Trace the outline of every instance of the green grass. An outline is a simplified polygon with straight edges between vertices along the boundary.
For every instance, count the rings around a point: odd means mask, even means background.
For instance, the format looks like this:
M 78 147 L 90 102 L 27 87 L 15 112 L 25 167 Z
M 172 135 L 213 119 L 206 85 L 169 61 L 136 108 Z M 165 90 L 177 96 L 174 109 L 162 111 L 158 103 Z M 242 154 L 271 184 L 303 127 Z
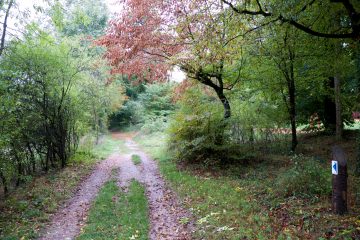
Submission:
M 115 181 L 110 181 L 104 185 L 92 207 L 91 207 L 87 223 L 78 239 L 79 240 L 85 240 L 89 239 L 93 240 L 98 239 L 148 239 L 149 224 L 148 215 L 148 207 L 144 187 L 139 183 L 135 181 L 132 182 L 127 193 L 121 192 L 117 186 Z
M 103 141 L 103 143 L 95 146 L 92 150 L 92 151 L 98 158 L 105 159 L 111 154 L 117 151 L 126 150 L 128 149 L 125 146 L 125 141 L 123 140 L 114 139 L 110 136 L 106 136 Z
M 135 154 L 134 153 L 131 157 L 134 164 L 136 165 L 140 165 L 142 161 L 140 156 Z
M 93 164 L 101 160 L 105 159 L 115 152 L 120 151 L 124 152 L 128 150 L 125 145 L 125 141 L 116 139 L 114 139 L 109 135 L 105 135 L 102 139 L 100 143 L 94 146 L 94 141 L 90 139 L 81 146 L 79 148 L 75 154 L 70 158 L 70 163 L 75 164 Z

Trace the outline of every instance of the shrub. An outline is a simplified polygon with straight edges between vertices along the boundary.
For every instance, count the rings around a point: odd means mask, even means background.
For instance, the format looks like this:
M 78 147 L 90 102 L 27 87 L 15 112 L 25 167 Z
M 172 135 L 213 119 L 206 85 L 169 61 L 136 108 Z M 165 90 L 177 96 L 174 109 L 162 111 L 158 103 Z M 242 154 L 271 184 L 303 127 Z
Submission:
M 328 169 L 323 167 L 316 159 L 312 158 L 306 158 L 302 156 L 297 155 L 292 158 L 293 166 L 285 172 L 277 177 L 275 184 L 277 190 L 275 192 L 280 195 L 285 197 L 288 196 L 308 197 L 321 196 L 326 196 L 331 194 L 331 171 Z

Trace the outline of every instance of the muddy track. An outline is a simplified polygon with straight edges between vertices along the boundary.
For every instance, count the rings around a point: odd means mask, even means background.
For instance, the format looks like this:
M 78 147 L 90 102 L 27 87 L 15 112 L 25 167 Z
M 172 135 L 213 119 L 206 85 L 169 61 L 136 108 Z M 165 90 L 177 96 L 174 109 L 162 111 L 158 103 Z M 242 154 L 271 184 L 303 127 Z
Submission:
M 180 224 L 181 219 L 191 218 L 188 212 L 183 209 L 179 203 L 178 199 L 174 193 L 168 186 L 160 174 L 156 162 L 149 158 L 137 145 L 129 136 L 121 134 L 113 134 L 113 138 L 126 139 L 126 146 L 130 149 L 129 154 L 122 154 L 114 153 L 110 157 L 99 164 L 91 175 L 83 182 L 75 196 L 67 201 L 65 205 L 51 218 L 51 222 L 48 227 L 44 230 L 41 240 L 52 240 L 75 239 L 85 222 L 91 202 L 93 201 L 102 185 L 111 178 L 111 169 L 120 169 L 117 178 L 119 187 L 126 192 L 131 180 L 135 179 L 145 186 L 149 207 L 150 228 L 149 235 L 149 240 L 186 240 L 191 239 L 192 224 Z M 141 158 L 142 162 L 139 166 L 135 166 L 131 159 L 132 154 L 138 154 Z

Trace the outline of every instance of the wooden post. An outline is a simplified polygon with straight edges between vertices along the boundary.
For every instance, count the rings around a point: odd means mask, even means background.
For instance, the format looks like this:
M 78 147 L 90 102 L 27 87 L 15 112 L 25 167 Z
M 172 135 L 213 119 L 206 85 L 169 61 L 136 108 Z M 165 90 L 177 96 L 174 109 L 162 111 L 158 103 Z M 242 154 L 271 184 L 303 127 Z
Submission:
M 334 213 L 341 215 L 347 213 L 347 162 L 345 154 L 342 148 L 338 146 L 333 146 L 332 149 L 333 160 L 331 165 L 333 174 L 332 177 L 332 208 Z

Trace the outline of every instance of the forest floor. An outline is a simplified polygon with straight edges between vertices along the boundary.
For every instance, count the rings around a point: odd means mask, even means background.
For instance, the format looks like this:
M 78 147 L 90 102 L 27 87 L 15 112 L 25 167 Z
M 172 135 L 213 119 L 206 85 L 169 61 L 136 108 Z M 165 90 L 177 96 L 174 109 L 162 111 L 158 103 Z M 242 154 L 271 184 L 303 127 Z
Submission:
M 74 239 L 81 233 L 82 235 L 87 234 L 86 226 L 88 213 L 93 201 L 100 189 L 106 182 L 110 180 L 112 171 L 117 171 L 115 179 L 118 185 L 122 190 L 126 194 L 131 183 L 135 180 L 144 185 L 149 208 L 150 228 L 149 238 L 152 240 L 159 239 L 191 239 L 191 223 L 182 224 L 182 219 L 190 219 L 190 215 L 180 206 L 176 196 L 167 185 L 159 173 L 156 162 L 149 158 L 137 145 L 132 139 L 132 134 L 113 133 L 111 137 L 125 141 L 126 152 L 115 152 L 97 166 L 91 175 L 81 183 L 78 192 L 66 202 L 64 206 L 52 216 L 51 222 L 45 229 L 40 239 L 47 240 Z M 140 161 L 136 166 L 132 160 L 132 156 L 139 156 Z

